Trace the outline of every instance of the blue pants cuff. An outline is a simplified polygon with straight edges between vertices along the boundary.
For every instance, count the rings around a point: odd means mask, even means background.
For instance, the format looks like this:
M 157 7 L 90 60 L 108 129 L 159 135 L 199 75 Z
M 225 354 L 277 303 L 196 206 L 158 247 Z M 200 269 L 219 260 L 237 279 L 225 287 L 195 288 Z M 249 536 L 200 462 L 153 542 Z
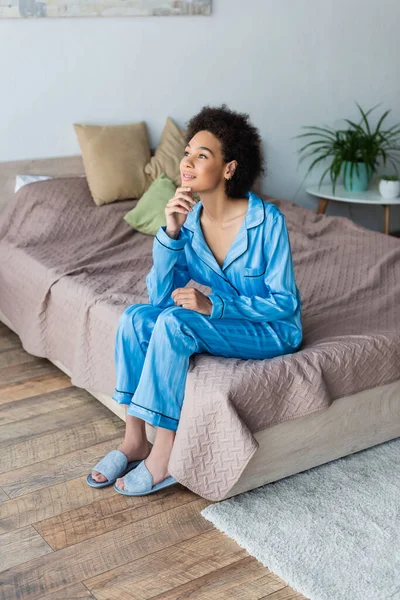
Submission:
M 114 390 L 114 395 L 113 393 L 112 399 L 116 401 L 119 404 L 130 404 L 131 400 L 133 396 L 132 394 L 122 392 Z
M 158 413 L 146 408 L 139 405 L 131 401 L 126 414 L 140 418 L 154 426 L 176 431 L 178 427 L 178 420 L 172 418 L 162 414 Z
M 112 399 L 121 404 L 129 405 L 127 412 L 128 415 L 134 416 L 139 418 L 154 426 L 176 431 L 177 430 L 179 421 L 175 419 L 149 409 L 132 402 L 133 394 L 128 393 L 115 390 Z

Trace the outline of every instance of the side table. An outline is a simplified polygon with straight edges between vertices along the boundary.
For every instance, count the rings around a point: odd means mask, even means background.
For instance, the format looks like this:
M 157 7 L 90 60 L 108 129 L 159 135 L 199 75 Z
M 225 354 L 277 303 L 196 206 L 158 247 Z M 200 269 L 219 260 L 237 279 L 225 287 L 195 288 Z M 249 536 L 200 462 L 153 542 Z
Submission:
M 320 186 L 313 186 L 306 189 L 306 192 L 315 197 L 319 198 L 319 202 L 317 214 L 325 214 L 329 200 L 343 202 L 366 204 L 380 204 L 384 209 L 384 233 L 389 235 L 390 206 L 396 205 L 400 205 L 400 197 L 389 199 L 384 199 L 379 193 L 378 189 L 369 189 L 363 192 L 350 192 L 346 190 L 342 184 L 337 184 L 335 194 L 333 194 L 332 184 L 324 184 Z M 399 232 L 394 232 L 393 235 L 399 235 Z

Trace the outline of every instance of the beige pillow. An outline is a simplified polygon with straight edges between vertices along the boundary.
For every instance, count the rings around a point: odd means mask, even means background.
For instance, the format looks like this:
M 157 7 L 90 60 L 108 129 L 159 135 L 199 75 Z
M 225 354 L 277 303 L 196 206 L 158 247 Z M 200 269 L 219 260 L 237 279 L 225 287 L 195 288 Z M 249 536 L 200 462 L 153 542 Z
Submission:
M 73 124 L 80 146 L 85 170 L 89 187 L 95 203 L 101 205 L 124 199 L 140 198 L 151 184 L 151 180 L 145 175 L 144 169 L 151 157 L 147 127 L 145 121 L 132 124 L 122 125 L 93 125 Z
M 154 155 L 145 168 L 145 173 L 149 175 L 154 182 L 163 172 L 178 186 L 181 186 L 180 166 L 180 162 L 183 158 L 184 150 L 186 146 L 185 130 L 178 127 L 170 117 L 167 118 L 162 134 L 160 143 L 156 150 Z

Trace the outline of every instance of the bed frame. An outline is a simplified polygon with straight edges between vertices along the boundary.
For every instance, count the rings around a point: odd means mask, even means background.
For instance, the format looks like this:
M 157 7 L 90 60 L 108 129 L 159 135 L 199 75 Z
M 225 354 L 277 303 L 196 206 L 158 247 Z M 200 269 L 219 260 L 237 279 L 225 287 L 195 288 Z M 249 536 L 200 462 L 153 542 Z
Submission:
M 248 464 L 238 481 L 224 498 L 228 498 L 238 494 L 368 448 L 395 438 L 400 437 L 400 379 L 393 382 L 334 400 L 328 409 L 270 427 L 254 434 L 260 447 Z M 63 176 L 75 176 L 84 174 L 83 164 L 80 156 L 71 156 L 58 158 L 0 163 L 0 212 L 14 194 L 15 178 L 17 174 L 29 174 Z M 125 421 L 125 412 L 123 406 L 118 404 L 109 396 L 88 389 L 87 391 L 120 418 Z M 146 430 L 149 441 L 154 442 L 156 428 L 146 422 Z M 13 325 L 0 310 L 0 320 L 15 332 Z M 70 377 L 70 371 L 60 362 L 54 359 L 54 364 Z

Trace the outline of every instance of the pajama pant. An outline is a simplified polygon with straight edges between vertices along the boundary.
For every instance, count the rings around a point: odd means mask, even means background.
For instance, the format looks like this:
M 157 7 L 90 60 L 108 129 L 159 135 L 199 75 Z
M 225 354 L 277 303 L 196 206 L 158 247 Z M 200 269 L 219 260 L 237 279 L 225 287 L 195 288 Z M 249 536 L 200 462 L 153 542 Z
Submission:
M 176 306 L 160 308 L 147 304 L 136 304 L 127 307 L 120 317 L 115 342 L 116 386 L 113 397 L 119 404 L 128 404 L 127 414 L 137 417 L 153 425 L 172 430 L 177 429 L 184 397 L 186 378 L 189 366 L 189 357 L 195 353 L 208 353 L 214 355 L 247 359 L 262 359 L 276 357 L 294 350 L 285 346 L 267 321 L 258 322 L 242 319 L 212 319 L 195 311 Z

